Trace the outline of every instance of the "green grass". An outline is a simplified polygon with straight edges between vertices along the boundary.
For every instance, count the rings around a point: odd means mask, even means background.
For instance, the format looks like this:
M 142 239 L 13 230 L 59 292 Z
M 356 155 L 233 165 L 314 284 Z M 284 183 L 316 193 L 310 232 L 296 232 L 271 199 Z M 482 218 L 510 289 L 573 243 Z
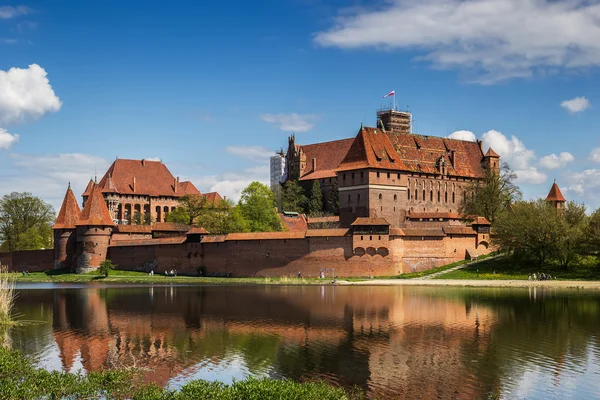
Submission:
M 322 400 L 365 399 L 363 394 L 360 390 L 348 391 L 320 382 L 298 383 L 290 380 L 260 379 L 251 378 L 228 385 L 217 382 L 209 382 L 201 380 L 191 381 L 185 384 L 177 391 L 166 389 L 143 383 L 137 371 L 132 369 L 96 371 L 90 372 L 85 375 L 54 371 L 50 372 L 36 368 L 32 362 L 24 357 L 21 353 L 0 347 L 0 399 L 100 399 L 169 400 L 211 399 L 217 400 L 252 399 L 258 400 L 267 399 Z
M 594 258 L 584 258 L 578 264 L 566 269 L 554 264 L 550 264 L 540 268 L 531 264 L 523 264 L 513 265 L 511 258 L 507 256 L 482 261 L 479 263 L 433 278 L 434 279 L 479 280 L 527 280 L 530 274 L 543 272 L 548 273 L 554 278 L 561 280 L 600 280 L 600 267 Z

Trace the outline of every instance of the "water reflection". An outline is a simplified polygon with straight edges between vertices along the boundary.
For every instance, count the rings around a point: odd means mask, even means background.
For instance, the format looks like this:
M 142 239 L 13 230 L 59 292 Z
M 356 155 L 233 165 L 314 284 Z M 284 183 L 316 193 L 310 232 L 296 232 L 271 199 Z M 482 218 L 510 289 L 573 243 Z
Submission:
M 25 319 L 46 321 L 42 324 L 22 327 L 10 332 L 13 346 L 37 357 L 45 368 L 88 371 L 117 366 L 135 366 L 144 370 L 146 380 L 176 387 L 190 379 L 216 379 L 228 382 L 250 375 L 292 378 L 299 381 L 319 379 L 346 386 L 358 386 L 377 396 L 388 398 L 486 398 L 492 393 L 504 398 L 595 398 L 599 392 L 599 332 L 600 297 L 594 294 L 557 292 L 542 288 L 528 290 L 406 287 L 210 287 L 154 286 L 150 287 L 103 287 L 66 289 L 20 290 L 16 311 Z

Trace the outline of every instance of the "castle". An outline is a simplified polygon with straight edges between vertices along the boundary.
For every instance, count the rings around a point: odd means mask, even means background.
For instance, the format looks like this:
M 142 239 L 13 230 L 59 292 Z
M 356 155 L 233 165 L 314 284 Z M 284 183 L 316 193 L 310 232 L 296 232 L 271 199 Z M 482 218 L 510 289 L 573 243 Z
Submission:
M 324 270 L 334 270 L 337 276 L 388 276 L 423 270 L 490 252 L 490 223 L 482 217 L 462 215 L 459 210 L 470 183 L 483 177 L 486 169 L 498 171 L 501 158 L 491 149 L 483 150 L 481 143 L 412 134 L 410 130 L 410 113 L 392 110 L 378 112 L 377 128 L 361 126 L 354 138 L 302 146 L 295 143 L 294 136 L 290 137 L 287 152 L 283 157 L 284 168 L 271 169 L 280 174 L 275 180 L 297 179 L 308 182 L 319 180 L 325 199 L 329 198 L 333 190 L 339 190 L 339 221 L 336 229 L 309 229 L 311 220 L 293 221 L 287 213 L 280 215 L 288 229 L 283 232 L 239 233 L 212 235 L 201 228 L 192 228 L 164 222 L 167 214 L 176 208 L 180 197 L 187 194 L 201 194 L 191 182 L 179 182 L 161 162 L 142 160 L 116 160 L 99 182 L 91 180 L 83 195 L 83 209 L 80 209 L 72 189 L 68 188 L 54 227 L 55 249 L 51 252 L 20 252 L 0 254 L 0 261 L 14 269 L 40 270 L 62 268 L 83 272 L 98 268 L 103 260 L 110 259 L 122 269 L 162 272 L 174 269 L 183 274 L 262 276 L 302 275 L 316 277 Z M 558 208 L 563 207 L 565 200 L 555 182 L 547 199 Z M 211 201 L 221 201 L 218 193 L 203 194 Z M 143 220 L 151 224 L 138 224 Z

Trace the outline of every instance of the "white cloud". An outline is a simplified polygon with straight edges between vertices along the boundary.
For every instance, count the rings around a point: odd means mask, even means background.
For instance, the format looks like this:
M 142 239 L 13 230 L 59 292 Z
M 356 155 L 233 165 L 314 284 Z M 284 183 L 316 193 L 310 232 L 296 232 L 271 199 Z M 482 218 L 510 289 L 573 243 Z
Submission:
M 12 68 L 7 71 L 0 70 L 0 123 L 11 123 L 18 122 L 29 119 L 34 120 L 38 119 L 48 112 L 53 112 L 57 111 L 61 108 L 62 104 L 60 100 L 55 94 L 48 80 L 46 71 L 37 64 L 31 64 L 28 68 L 24 69 L 20 68 Z
M 473 132 L 466 130 L 460 130 L 452 133 L 448 136 L 448 138 L 467 141 L 474 142 L 477 140 L 476 136 Z
M 0 149 L 9 149 L 13 145 L 19 141 L 19 135 L 17 134 L 11 134 L 6 130 L 2 128 L 0 128 Z
M 567 152 L 561 152 L 559 155 L 553 154 L 548 155 L 541 158 L 539 162 L 539 165 L 544 168 L 553 170 L 554 169 L 564 168 L 570 162 L 574 161 L 574 157 L 571 153 Z
M 260 146 L 225 146 L 225 151 L 238 157 L 258 161 L 263 161 L 267 159 L 275 154 L 275 152 L 264 147 Z
M 145 160 L 150 161 L 156 161 L 158 162 L 163 160 L 159 157 L 148 157 L 146 158 L 145 159 Z
M 584 111 L 590 107 L 590 103 L 588 99 L 584 97 L 577 97 L 572 99 L 563 101 L 560 106 L 565 109 L 571 114 L 579 113 Z
M 600 66 L 600 43 L 597 39 L 600 35 L 600 0 L 570 0 L 566 1 L 542 0 L 387 0 L 382 7 L 343 9 L 330 28 L 315 35 L 315 43 L 325 46 L 333 46 L 347 49 L 372 47 L 386 50 L 403 49 L 416 51 L 422 55 L 418 59 L 428 61 L 438 68 L 466 69 L 477 73 L 476 82 L 491 83 L 510 78 L 531 76 L 536 72 L 547 72 L 562 68 L 571 69 Z
M 540 184 L 546 182 L 548 176 L 542 172 L 538 171 L 536 167 L 531 164 L 535 159 L 535 155 L 534 151 L 527 149 L 523 142 L 514 135 L 509 139 L 499 131 L 491 130 L 482 135 L 484 151 L 491 147 L 494 151 L 500 155 L 502 160 L 508 163 L 514 171 L 517 176 L 516 182 L 521 183 Z
M 63 199 L 69 181 L 79 201 L 87 184 L 97 170 L 99 174 L 103 174 L 107 169 L 109 165 L 108 161 L 100 157 L 84 154 L 74 153 L 72 154 L 37 155 L 21 154 L 11 154 L 9 158 L 14 168 L 6 169 L 0 173 L 0 195 L 14 191 L 23 191 L 30 192 L 50 203 L 58 210 Z
M 30 8 L 26 6 L 0 6 L 0 19 L 8 19 L 15 18 L 19 16 L 26 15 L 32 12 Z
M 266 122 L 277 126 L 280 130 L 288 132 L 305 132 L 313 128 L 314 124 L 317 119 L 317 115 L 307 114 L 302 115 L 295 113 L 291 113 L 287 114 L 265 114 L 261 115 L 261 119 Z
M 565 187 L 565 191 L 575 193 L 588 202 L 587 206 L 591 206 L 594 208 L 600 206 L 600 169 L 588 169 L 584 171 L 566 174 L 566 179 L 569 185 Z
M 600 163 L 600 147 L 596 147 L 591 151 L 589 156 L 589 160 L 596 163 Z
M 238 172 L 228 172 L 221 174 L 199 177 L 189 179 L 203 192 L 211 192 L 215 191 L 235 202 L 239 200 L 242 190 L 246 188 L 251 182 L 256 181 L 269 185 L 269 165 L 259 166 L 242 170 Z

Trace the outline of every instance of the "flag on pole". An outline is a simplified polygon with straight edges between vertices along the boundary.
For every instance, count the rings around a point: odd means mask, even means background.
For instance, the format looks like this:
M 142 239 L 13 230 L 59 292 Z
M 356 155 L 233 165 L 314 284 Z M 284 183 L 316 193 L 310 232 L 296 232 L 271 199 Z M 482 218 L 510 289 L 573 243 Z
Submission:
M 385 98 L 391 96 L 395 96 L 395 90 L 392 91 L 384 96 L 382 97 Z

